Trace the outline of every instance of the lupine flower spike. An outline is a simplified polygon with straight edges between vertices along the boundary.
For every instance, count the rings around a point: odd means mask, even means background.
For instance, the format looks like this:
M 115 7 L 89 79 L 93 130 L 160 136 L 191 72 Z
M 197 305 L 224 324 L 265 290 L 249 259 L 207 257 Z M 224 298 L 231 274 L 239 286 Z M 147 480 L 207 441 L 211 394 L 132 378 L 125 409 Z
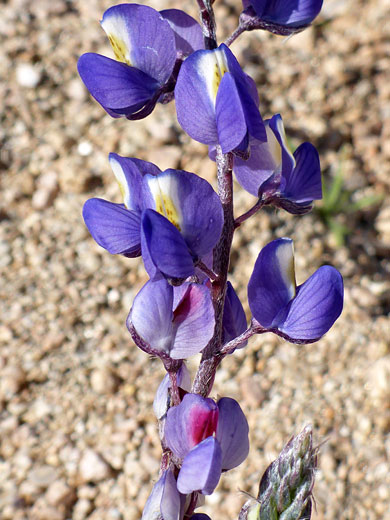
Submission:
M 319 156 L 313 145 L 305 141 L 292 153 L 289 149 L 281 116 L 277 114 L 263 122 L 259 109 L 259 99 L 255 83 L 242 69 L 228 46 L 245 30 L 262 29 L 288 36 L 308 26 L 321 10 L 322 0 L 244 0 L 238 27 L 223 44 L 218 45 L 213 0 L 198 0 L 201 25 L 184 12 L 173 8 L 159 12 L 145 5 L 123 4 L 109 8 L 104 14 L 101 24 L 113 48 L 115 59 L 92 53 L 83 54 L 78 63 L 79 73 L 91 94 L 113 118 L 140 119 L 150 114 L 158 103 L 165 104 L 175 98 L 178 123 L 194 140 L 209 146 L 209 156 L 217 162 L 218 195 L 207 181 L 188 171 L 169 169 L 162 171 L 151 162 L 110 154 L 109 161 L 120 188 L 122 204 L 94 197 L 86 202 L 83 209 L 85 223 L 95 241 L 110 253 L 132 258 L 141 256 L 149 279 L 136 296 L 127 318 L 127 326 L 134 343 L 150 356 L 159 358 L 166 372 L 157 390 L 153 404 L 162 448 L 160 471 L 142 514 L 142 520 L 211 520 L 207 514 L 195 512 L 216 488 L 223 472 L 237 468 L 249 453 L 248 423 L 238 402 L 231 398 L 210 399 L 218 366 L 226 356 L 243 347 L 253 334 L 271 332 L 293 343 L 311 343 L 322 337 L 340 315 L 343 305 L 343 283 L 340 273 L 332 266 L 322 266 L 301 285 L 296 285 L 292 241 L 286 237 L 274 240 L 262 249 L 256 261 L 248 286 L 248 301 L 252 316 L 248 326 L 244 308 L 228 277 L 230 255 L 234 230 L 265 205 L 272 205 L 294 214 L 305 214 L 322 195 Z M 311 428 L 306 428 L 299 436 L 292 439 L 269 467 L 261 480 L 257 503 L 248 502 L 241 511 L 239 520 L 309 520 L 311 513 L 311 499 L 317 450 L 312 447 Z M 233 172 L 242 187 L 257 198 L 257 203 L 243 215 L 234 217 Z M 185 360 L 200 353 L 198 371 L 191 375 Z

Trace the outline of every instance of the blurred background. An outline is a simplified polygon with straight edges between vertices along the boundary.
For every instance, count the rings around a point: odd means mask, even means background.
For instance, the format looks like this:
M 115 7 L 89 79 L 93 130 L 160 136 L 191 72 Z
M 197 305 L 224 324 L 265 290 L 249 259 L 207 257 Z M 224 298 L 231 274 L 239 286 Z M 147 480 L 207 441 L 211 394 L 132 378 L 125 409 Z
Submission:
M 158 473 L 160 452 L 157 427 L 151 407 L 155 391 L 164 374 L 160 362 L 135 349 L 124 323 L 134 297 L 147 279 L 141 261 L 110 255 L 96 245 L 86 230 L 81 215 L 83 202 L 94 195 L 118 202 L 121 196 L 106 158 L 110 151 L 151 161 L 161 168 L 183 168 L 197 173 L 215 184 L 215 165 L 208 160 L 206 146 L 191 141 L 176 123 L 174 105 L 159 106 L 149 118 L 138 123 L 111 119 L 88 94 L 75 70 L 79 54 L 91 51 L 113 56 L 99 21 L 104 11 L 113 4 L 107 0 L 2 0 L 0 24 L 1 51 L 0 206 L 0 519 L 5 520 L 138 520 Z M 251 430 L 251 452 L 245 464 L 225 475 L 203 509 L 215 520 L 235 519 L 246 498 L 239 490 L 256 495 L 260 476 L 288 439 L 307 423 L 313 424 L 316 442 L 322 444 L 315 489 L 316 507 L 314 519 L 390 519 L 390 5 L 388 0 L 325 0 L 323 11 L 313 27 L 287 40 L 256 31 L 242 36 L 231 48 L 258 85 L 263 118 L 281 113 L 293 148 L 308 139 L 319 149 L 324 177 L 324 198 L 310 215 L 295 217 L 276 210 L 264 211 L 244 224 L 235 236 L 230 277 L 247 309 L 246 286 L 259 250 L 274 237 L 289 236 L 295 240 L 297 283 L 301 283 L 322 264 L 330 263 L 340 270 L 345 280 L 345 310 L 335 326 L 319 343 L 305 346 L 291 345 L 269 334 L 253 339 L 247 348 L 225 360 L 217 376 L 213 394 L 236 398 L 246 412 Z M 241 0 L 216 0 L 215 6 L 221 41 L 236 27 Z M 159 9 L 174 7 L 185 9 L 196 17 L 195 1 L 157 0 L 143 3 Z M 236 186 L 236 215 L 251 207 L 252 197 Z M 188 364 L 195 371 L 197 358 Z

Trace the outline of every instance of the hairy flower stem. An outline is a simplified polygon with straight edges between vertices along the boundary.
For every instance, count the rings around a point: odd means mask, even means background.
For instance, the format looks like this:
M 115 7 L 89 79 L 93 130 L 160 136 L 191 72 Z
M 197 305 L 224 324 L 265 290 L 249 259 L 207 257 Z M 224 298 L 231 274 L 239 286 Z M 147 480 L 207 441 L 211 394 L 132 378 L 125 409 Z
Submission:
M 216 27 L 214 13 L 211 0 L 197 0 L 200 12 L 200 17 L 201 23 L 204 39 L 206 49 L 215 49 L 217 46 L 216 31 Z
M 179 405 L 181 401 L 178 384 L 177 375 L 177 371 L 170 371 L 168 372 L 171 385 L 170 392 L 173 407 L 174 406 Z
M 235 220 L 235 228 L 239 227 L 242 223 L 248 219 L 253 215 L 259 211 L 265 204 L 264 203 L 260 198 L 257 203 L 251 208 L 246 212 L 237 218 Z
M 194 381 L 192 392 L 197 393 L 205 397 L 209 395 L 214 381 L 216 369 L 224 356 L 220 354 L 222 339 L 222 324 L 224 304 L 226 292 L 226 285 L 229 265 L 230 253 L 234 230 L 233 199 L 233 186 L 232 175 L 233 157 L 232 153 L 223 154 L 220 146 L 217 146 L 217 154 L 216 159 L 217 165 L 218 187 L 218 193 L 222 204 L 224 215 L 224 223 L 220 239 L 214 250 L 213 255 L 214 260 L 213 269 L 217 276 L 216 280 L 212 281 L 212 298 L 214 306 L 215 316 L 215 327 L 213 337 L 207 346 L 203 351 L 200 365 Z
M 241 25 L 239 25 L 232 34 L 228 37 L 224 43 L 229 47 L 242 33 L 246 31 L 246 30 L 245 26 Z

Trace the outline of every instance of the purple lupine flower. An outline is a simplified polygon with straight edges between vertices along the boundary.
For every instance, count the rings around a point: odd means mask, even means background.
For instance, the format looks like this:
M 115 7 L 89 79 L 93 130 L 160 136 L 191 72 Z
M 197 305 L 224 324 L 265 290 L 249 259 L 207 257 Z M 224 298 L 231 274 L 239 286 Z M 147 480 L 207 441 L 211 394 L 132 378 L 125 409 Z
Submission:
M 176 480 L 174 475 L 172 469 L 165 470 L 161 477 L 155 484 L 145 506 L 141 520 L 156 520 L 162 518 L 165 520 L 182 520 L 184 516 L 185 496 L 179 493 L 177 489 Z
M 285 35 L 308 26 L 319 13 L 322 8 L 323 0 L 243 0 L 244 13 L 254 16 L 261 22 L 266 22 L 261 28 L 270 30 L 276 33 Z
M 110 154 L 110 162 L 124 198 L 124 204 L 117 204 L 96 198 L 88 200 L 84 205 L 83 216 L 88 229 L 97 243 L 113 254 L 122 254 L 133 258 L 142 254 L 146 269 L 150 277 L 155 279 L 163 275 L 168 278 L 184 279 L 194 274 L 194 265 L 200 259 L 210 253 L 218 240 L 223 226 L 223 212 L 220 199 L 208 182 L 192 173 L 170 169 L 163 172 L 154 164 L 141 160 L 121 157 L 115 154 Z
M 232 398 L 220 398 L 216 404 L 211 398 L 204 398 L 196 394 L 186 394 L 179 406 L 169 408 L 164 430 L 166 443 L 173 453 L 182 463 L 177 482 L 179 492 L 187 494 L 197 490 L 206 495 L 211 494 L 217 485 L 222 472 L 234 468 L 243 462 L 249 452 L 248 424 L 239 404 Z
M 91 94 L 112 117 L 125 116 L 129 119 L 139 119 L 149 115 L 163 94 L 172 92 L 175 84 L 175 76 L 183 58 L 195 50 L 203 48 L 202 30 L 197 22 L 184 12 L 174 9 L 167 10 L 160 13 L 150 7 L 136 4 L 122 4 L 110 8 L 104 13 L 101 24 L 108 37 L 113 49 L 116 60 L 94 53 L 88 53 L 81 56 L 78 62 L 78 72 Z
M 281 238 L 273 241 L 263 248 L 258 257 L 248 285 L 248 301 L 253 316 L 262 327 L 281 336 L 294 343 L 310 343 L 318 340 L 327 332 L 342 312 L 343 304 L 343 282 L 340 273 L 334 268 L 330 266 L 322 266 L 307 280 L 302 285 L 296 286 L 294 265 L 293 246 L 292 240 L 287 238 Z
M 246 151 L 249 137 L 253 137 L 261 141 L 266 141 L 264 125 L 258 109 L 258 101 L 256 89 L 252 81 L 242 70 L 235 57 L 226 45 L 223 44 L 215 50 L 201 50 L 194 53 L 186 59 L 180 70 L 175 89 L 175 97 L 178 121 L 186 132 L 194 139 L 202 143 L 210 145 L 220 145 L 224 154 L 236 149 Z
M 210 291 L 205 285 L 190 283 L 185 283 L 178 287 L 172 287 L 164 278 L 157 281 L 148 281 L 135 298 L 127 320 L 127 325 L 131 333 L 133 330 L 144 343 L 144 350 L 153 355 L 175 359 L 185 359 L 200 352 L 207 344 L 213 335 L 215 323 L 213 306 Z
M 246 162 L 238 157 L 234 157 L 234 171 L 237 179 L 243 188 L 253 195 L 258 197 L 266 204 L 271 204 L 295 214 L 302 214 L 311 210 L 313 201 L 322 198 L 321 172 L 318 152 L 312 144 L 307 142 L 300 145 L 293 154 L 288 148 L 282 117 L 278 114 L 265 121 L 267 136 L 267 142 L 263 143 L 256 141 L 251 141 L 250 157 Z

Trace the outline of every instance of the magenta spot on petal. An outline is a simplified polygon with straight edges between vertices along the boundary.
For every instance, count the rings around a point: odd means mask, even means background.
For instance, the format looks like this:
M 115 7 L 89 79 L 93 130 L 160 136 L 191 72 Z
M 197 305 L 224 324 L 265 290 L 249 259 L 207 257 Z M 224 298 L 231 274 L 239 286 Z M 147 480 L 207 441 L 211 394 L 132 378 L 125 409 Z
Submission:
M 211 399 L 207 399 L 209 408 L 201 407 L 194 407 L 191 412 L 189 419 L 190 423 L 191 440 L 192 444 L 191 448 L 198 444 L 208 437 L 213 436 L 216 432 L 218 420 L 219 412 L 217 405 Z

